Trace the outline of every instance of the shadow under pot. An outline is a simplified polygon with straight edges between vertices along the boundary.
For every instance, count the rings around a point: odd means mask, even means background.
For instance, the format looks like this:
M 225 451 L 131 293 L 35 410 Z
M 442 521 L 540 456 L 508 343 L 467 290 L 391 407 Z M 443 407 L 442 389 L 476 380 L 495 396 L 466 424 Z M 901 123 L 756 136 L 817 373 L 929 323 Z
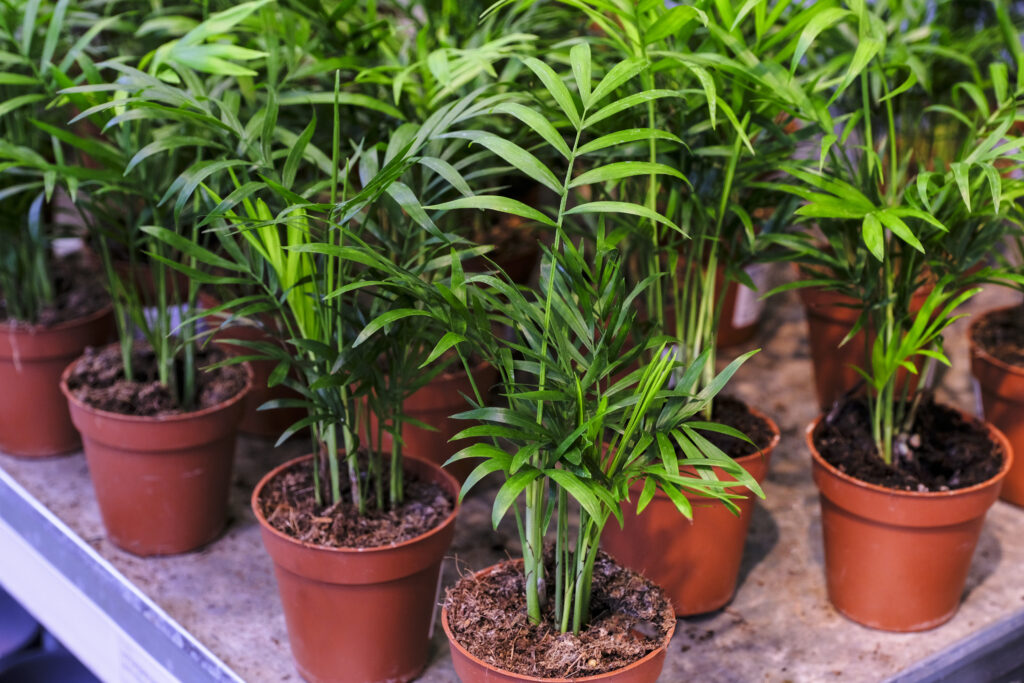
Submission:
M 259 524 L 263 543 L 273 562 L 293 657 L 300 674 L 311 683 L 397 683 L 414 680 L 429 662 L 431 625 L 437 598 L 440 565 L 453 539 L 459 487 L 454 478 L 435 464 L 405 455 L 403 471 L 439 485 L 453 501 L 451 512 L 434 528 L 409 540 L 385 546 L 365 548 L 329 547 L 298 539 L 274 527 L 268 521 L 260 501 L 273 480 L 298 468 L 312 468 L 311 455 L 289 461 L 271 471 L 256 485 L 251 500 L 252 509 Z
M 76 451 L 81 445 L 81 439 L 71 420 L 67 403 L 60 390 L 61 374 L 68 364 L 81 355 L 86 347 L 106 344 L 114 338 L 114 323 L 111 305 L 77 319 L 49 326 L 35 326 L 0 322 L 0 434 L 0 451 L 17 456 L 48 456 Z
M 139 556 L 171 555 L 192 551 L 214 540 L 225 527 L 238 424 L 246 395 L 252 384 L 252 370 L 244 365 L 244 385 L 236 394 L 216 405 L 193 412 L 151 416 L 126 415 L 99 409 L 84 402 L 67 383 L 78 365 L 76 361 L 66 368 L 61 378 L 60 387 L 66 398 L 72 420 L 82 436 L 85 455 L 103 522 L 111 541 L 123 550 Z
M 833 607 L 851 620 L 875 629 L 900 632 L 924 631 L 937 627 L 954 617 L 962 598 L 971 562 L 987 511 L 997 499 L 1003 481 L 1012 463 L 1012 453 L 1004 435 L 991 425 L 957 412 L 962 420 L 985 430 L 996 454 L 1003 459 L 995 475 L 977 485 L 945 491 L 905 491 L 867 483 L 838 470 L 819 453 L 815 434 L 823 418 L 819 417 L 806 429 L 806 440 L 813 459 L 813 478 L 819 490 L 827 588 Z
M 642 489 L 641 483 L 631 489 L 632 504 L 623 508 L 624 525 L 621 529 L 614 519 L 610 520 L 602 535 L 602 545 L 606 551 L 624 565 L 646 576 L 663 588 L 670 598 L 678 618 L 716 611 L 730 602 L 734 595 L 755 501 L 752 493 L 737 502 L 741 514 L 736 515 L 720 502 L 690 495 L 686 496 L 693 508 L 692 522 L 681 515 L 669 497 L 660 488 L 642 514 L 636 515 L 635 502 Z M 780 440 L 780 432 L 774 421 L 756 410 L 745 408 L 755 417 L 764 422 L 770 434 L 769 442 L 759 451 L 735 459 L 760 485 L 766 480 L 771 455 Z M 723 480 L 733 479 L 716 467 L 716 476 Z
M 969 330 L 969 337 L 973 374 L 980 399 L 984 418 L 1005 434 L 1015 454 L 1024 454 L 1024 364 L 1011 363 L 990 352 L 979 338 L 981 331 L 992 326 L 1006 330 L 1000 336 L 1013 343 L 1017 350 L 1024 350 L 1024 309 L 1020 305 L 989 311 L 975 319 Z M 1018 458 L 1006 476 L 1001 493 L 1002 500 L 1024 507 L 1024 458 Z
M 449 621 L 452 614 L 446 601 L 441 613 L 441 622 L 448 640 L 453 667 L 461 683 L 657 683 L 663 668 L 668 646 L 675 631 L 675 621 L 671 619 L 661 645 L 636 661 L 624 667 L 603 673 L 570 678 L 552 677 L 542 677 L 514 673 L 500 668 L 476 656 L 460 643 Z M 470 580 L 476 582 L 485 581 L 493 575 L 505 572 L 512 564 L 520 574 L 523 570 L 522 560 L 512 560 L 488 567 L 472 574 Z M 509 638 L 514 637 L 515 633 L 510 633 Z

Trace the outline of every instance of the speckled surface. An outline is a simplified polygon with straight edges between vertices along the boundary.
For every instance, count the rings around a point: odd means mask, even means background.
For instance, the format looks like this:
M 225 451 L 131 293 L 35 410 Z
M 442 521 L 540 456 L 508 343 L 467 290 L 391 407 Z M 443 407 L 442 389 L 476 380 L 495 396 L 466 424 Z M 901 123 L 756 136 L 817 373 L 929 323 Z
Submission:
M 732 390 L 776 419 L 783 433 L 765 488 L 767 500 L 756 509 L 746 549 L 737 596 L 729 606 L 716 614 L 679 621 L 661 681 L 879 681 L 1024 607 L 1024 510 L 1000 502 L 991 510 L 976 553 L 962 607 L 952 621 L 930 632 L 907 635 L 872 631 L 844 619 L 831 608 L 825 595 L 817 493 L 812 483 L 802 432 L 816 412 L 803 316 L 794 294 L 769 302 L 766 320 L 754 343 L 764 349 L 738 373 Z M 220 539 L 198 553 L 171 558 L 139 559 L 117 550 L 106 540 L 82 455 L 28 462 L 0 455 L 0 465 L 147 594 L 247 681 L 300 681 L 291 662 L 284 622 L 269 559 L 264 552 L 248 504 L 251 487 L 268 468 L 304 450 L 302 442 L 274 451 L 264 442 L 244 438 L 239 444 L 230 524 Z M 519 551 L 513 524 L 490 529 L 489 507 L 494 488 L 484 488 L 463 505 L 455 543 L 445 564 L 444 581 L 453 582 L 457 565 L 475 570 Z M 945 377 L 940 397 L 972 412 L 973 407 L 964 334 L 966 322 L 961 320 L 947 336 L 947 348 L 958 368 Z M 455 682 L 442 632 L 434 634 L 434 655 L 421 680 L 436 683 Z M 974 299 L 969 310 L 984 310 L 1011 301 L 1010 293 L 993 289 Z M 723 352 L 723 361 L 743 348 Z

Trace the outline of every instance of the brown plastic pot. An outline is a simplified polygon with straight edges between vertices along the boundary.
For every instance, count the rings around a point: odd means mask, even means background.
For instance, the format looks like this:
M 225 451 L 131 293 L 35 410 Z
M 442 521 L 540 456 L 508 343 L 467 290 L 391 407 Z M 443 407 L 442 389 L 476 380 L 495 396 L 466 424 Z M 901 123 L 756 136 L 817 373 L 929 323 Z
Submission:
M 186 414 L 162 416 L 131 416 L 100 410 L 85 404 L 71 392 L 66 383 L 77 362 L 68 365 L 61 378 L 60 387 L 67 400 L 73 422 L 81 434 L 86 458 L 104 524 L 111 541 L 124 550 L 139 556 L 167 555 L 190 552 L 214 540 L 225 526 L 238 423 L 245 396 L 252 384 L 252 371 L 247 369 L 247 383 L 241 392 L 219 405 Z
M 449 628 L 447 608 L 442 608 L 441 621 L 448 640 L 452 661 L 456 674 L 463 683 L 580 683 L 589 682 L 614 683 L 656 683 L 662 670 L 668 645 L 674 633 L 674 622 L 661 647 L 648 654 L 641 659 L 623 668 L 602 674 L 569 679 L 565 678 L 543 678 L 517 674 L 500 669 L 474 656 L 459 643 Z M 501 563 L 476 572 L 473 576 L 484 576 L 495 571 L 505 563 Z
M 300 408 L 283 408 L 260 411 L 259 407 L 270 400 L 302 397 L 289 387 L 280 384 L 274 387 L 268 387 L 269 377 L 278 363 L 268 360 L 249 360 L 253 375 L 253 386 L 246 398 L 245 405 L 238 429 L 242 433 L 268 439 L 277 439 L 288 427 L 307 416 L 307 410 Z M 263 328 L 252 325 L 237 325 L 221 328 L 221 320 L 212 315 L 205 318 L 206 325 L 217 329 L 212 336 L 212 341 L 217 342 L 228 340 L 253 341 L 283 345 L 281 338 L 275 337 Z M 228 343 L 218 345 L 227 353 L 235 356 L 250 352 L 246 347 Z M 198 302 L 205 308 L 213 308 L 221 303 L 215 298 L 201 291 Z M 271 320 L 265 319 L 266 326 Z
M 263 488 L 278 475 L 290 468 L 308 463 L 312 456 L 305 456 L 276 467 L 257 484 L 251 499 L 251 506 L 260 526 L 264 546 L 272 559 L 286 621 L 293 658 L 302 677 L 314 683 L 362 683 L 411 681 L 423 670 L 430 656 L 429 636 L 438 587 L 440 565 L 453 537 L 458 506 L 441 524 L 423 535 L 399 544 L 375 548 L 328 548 L 295 539 L 273 528 L 262 514 L 259 501 Z M 456 501 L 459 488 L 453 477 L 431 462 L 405 456 L 404 469 L 441 484 Z
M 622 529 L 613 518 L 602 533 L 603 548 L 620 563 L 644 575 L 663 588 L 670 598 L 677 616 L 684 617 L 715 611 L 726 605 L 733 598 L 754 504 L 752 495 L 736 502 L 741 510 L 738 517 L 719 502 L 693 496 L 686 496 L 693 507 L 693 522 L 684 518 L 666 494 L 659 490 L 641 515 L 636 515 L 635 506 L 626 506 L 623 512 L 624 524 Z M 751 408 L 751 413 L 765 421 L 774 435 L 764 450 L 735 460 L 760 484 L 766 479 L 771 454 L 779 442 L 780 432 L 773 420 Z M 643 487 L 637 484 L 632 490 L 632 500 L 636 499 Z M 716 475 L 723 479 L 730 478 L 716 467 Z
M 470 444 L 471 440 L 449 441 L 457 433 L 469 427 L 472 423 L 451 418 L 455 414 L 466 411 L 471 408 L 463 396 L 474 396 L 468 375 L 461 369 L 456 371 L 443 373 L 408 397 L 402 405 L 406 415 L 435 428 L 430 430 L 407 423 L 402 428 L 402 439 L 406 447 L 420 457 L 441 466 L 455 453 Z M 486 394 L 497 379 L 497 371 L 485 361 L 473 368 L 473 377 L 482 394 Z M 479 461 L 470 459 L 457 462 L 445 468 L 462 483 Z M 369 421 L 372 438 L 369 442 L 376 442 L 377 419 L 371 415 Z M 391 436 L 385 432 L 380 447 L 383 451 L 391 448 Z
M 291 425 L 307 416 L 308 412 L 304 408 L 291 407 L 259 411 L 260 406 L 270 400 L 302 397 L 299 393 L 284 385 L 268 386 L 269 377 L 276 366 L 276 362 L 264 360 L 248 361 L 251 366 L 253 375 L 253 387 L 246 398 L 241 420 L 237 429 L 242 433 L 267 439 L 277 439 Z M 215 334 L 212 340 L 232 339 L 267 342 L 273 343 L 278 340 L 259 328 L 248 326 L 233 326 Z M 230 344 L 221 344 L 228 354 L 238 355 L 245 352 L 245 348 Z
M 993 426 L 974 419 L 988 429 L 991 439 L 1003 453 L 1004 461 L 1000 472 L 989 481 L 967 488 L 942 492 L 908 492 L 866 483 L 839 471 L 823 459 L 815 446 L 813 436 L 821 416 L 806 429 L 806 440 L 813 458 L 813 477 L 820 493 L 827 589 L 831 602 L 840 613 L 865 626 L 888 631 L 908 632 L 932 629 L 949 620 L 958 610 L 972 558 L 988 508 L 994 503 L 1013 458 L 1006 437 Z
M 1003 432 L 1015 454 L 1024 454 L 1024 367 L 1009 364 L 989 354 L 975 340 L 975 330 L 987 315 L 995 315 L 1011 309 L 1021 310 L 1019 306 L 1015 306 L 988 312 L 972 323 L 969 333 L 969 338 L 972 362 L 972 371 L 978 387 L 985 419 Z M 1001 493 L 1002 499 L 1019 506 L 1024 506 L 1024 458 L 1020 458 L 1007 474 Z
M 66 402 L 59 388 L 62 370 L 73 360 L 80 356 L 87 346 L 101 346 L 114 338 L 114 324 L 111 305 L 87 316 L 52 326 L 31 326 L 0 323 L 0 451 L 16 456 L 49 456 L 77 450 L 82 443 L 71 420 Z
M 860 383 L 862 379 L 853 366 L 864 367 L 866 363 L 865 332 L 861 331 L 844 345 L 840 346 L 862 312 L 862 304 L 851 297 L 817 288 L 804 287 L 798 290 L 804 306 L 808 328 L 808 337 L 814 374 L 816 393 L 820 409 L 826 410 L 837 400 Z M 913 297 L 911 306 L 914 313 L 921 308 L 929 292 L 930 288 L 921 288 Z M 909 374 L 904 370 L 900 370 L 897 381 L 898 386 L 902 387 Z M 914 375 L 910 377 L 912 392 L 916 387 L 918 377 Z

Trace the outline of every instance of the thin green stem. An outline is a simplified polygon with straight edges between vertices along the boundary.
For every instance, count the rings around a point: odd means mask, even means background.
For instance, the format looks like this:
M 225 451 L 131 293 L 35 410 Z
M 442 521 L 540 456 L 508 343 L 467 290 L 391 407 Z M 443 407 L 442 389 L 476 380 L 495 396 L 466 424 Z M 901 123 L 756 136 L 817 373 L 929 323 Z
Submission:
M 542 620 L 542 597 L 539 589 L 544 580 L 543 553 L 543 534 L 541 529 L 543 512 L 543 488 L 544 484 L 543 479 L 540 483 L 534 482 L 527 486 L 523 525 L 525 536 L 522 549 L 523 555 L 528 617 L 533 624 L 540 624 Z
M 338 504 L 341 500 L 340 477 L 338 458 L 338 441 L 337 424 L 333 422 L 327 426 L 326 438 L 327 456 L 329 468 L 332 503 Z M 352 495 L 356 495 L 355 490 Z

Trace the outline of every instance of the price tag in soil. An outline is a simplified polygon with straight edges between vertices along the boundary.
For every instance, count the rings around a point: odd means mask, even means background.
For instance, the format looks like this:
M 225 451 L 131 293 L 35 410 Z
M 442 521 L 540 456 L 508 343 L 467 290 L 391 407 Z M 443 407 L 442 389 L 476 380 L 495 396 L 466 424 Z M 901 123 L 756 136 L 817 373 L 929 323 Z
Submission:
M 757 322 L 762 314 L 764 303 L 760 298 L 760 293 L 765 290 L 768 274 L 768 264 L 756 264 L 745 268 L 746 272 L 757 287 L 757 292 L 742 284 L 738 285 L 732 323 L 735 328 L 744 328 Z
M 981 387 L 977 379 L 972 376 L 971 381 L 975 403 L 975 413 L 979 418 L 984 419 L 984 408 Z

